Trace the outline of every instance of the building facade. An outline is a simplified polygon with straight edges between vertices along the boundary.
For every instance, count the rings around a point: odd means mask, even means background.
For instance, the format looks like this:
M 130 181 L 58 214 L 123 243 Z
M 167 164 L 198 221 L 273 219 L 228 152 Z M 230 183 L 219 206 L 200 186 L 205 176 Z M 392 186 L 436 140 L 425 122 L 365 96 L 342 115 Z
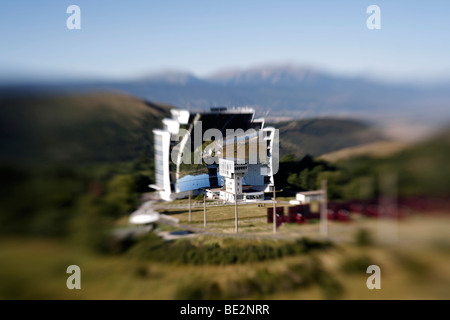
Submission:
M 168 201 L 178 198 L 186 197 L 189 193 L 207 189 L 212 191 L 206 194 L 217 196 L 221 194 L 221 189 L 227 190 L 240 190 L 239 194 L 244 194 L 243 190 L 250 188 L 259 195 L 251 195 L 251 198 L 258 198 L 261 191 L 271 191 L 274 185 L 273 174 L 273 154 L 275 137 L 275 129 L 271 127 L 264 127 L 264 119 L 254 119 L 255 111 L 250 108 L 237 108 L 229 109 L 223 108 L 213 108 L 209 111 L 193 112 L 187 110 L 171 109 L 171 118 L 162 119 L 163 129 L 153 129 L 154 139 L 155 161 L 155 184 L 149 186 L 158 191 L 161 199 Z M 236 153 L 243 152 L 245 165 L 239 164 L 246 169 L 239 173 L 239 186 L 230 180 L 226 186 L 224 176 L 228 171 L 219 170 L 221 159 L 234 158 Z M 208 135 L 209 129 L 215 129 L 222 134 L 223 139 L 209 139 Z M 257 152 L 248 146 L 254 141 L 258 148 Z M 235 134 L 230 138 L 227 134 L 229 130 L 234 130 Z M 240 170 L 233 166 L 232 170 Z

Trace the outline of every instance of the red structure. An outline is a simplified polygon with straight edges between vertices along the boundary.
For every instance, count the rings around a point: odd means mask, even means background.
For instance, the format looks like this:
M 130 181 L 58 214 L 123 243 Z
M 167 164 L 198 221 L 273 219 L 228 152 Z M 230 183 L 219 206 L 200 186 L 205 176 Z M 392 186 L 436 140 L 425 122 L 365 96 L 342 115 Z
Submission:
M 408 197 L 401 197 L 396 201 L 386 203 L 382 203 L 377 200 L 356 200 L 345 202 L 328 202 L 327 206 L 328 212 L 328 220 L 346 222 L 350 221 L 350 213 L 357 213 L 369 217 L 377 218 L 381 216 L 396 219 L 401 219 L 415 212 L 420 213 L 450 213 L 450 198 L 410 196 Z M 277 207 L 277 227 L 283 223 L 281 222 L 302 224 L 308 222 L 309 219 L 320 219 L 320 208 L 322 204 L 316 204 L 312 206 L 305 204 L 288 207 L 288 215 L 284 217 L 284 207 Z M 273 208 L 267 208 L 267 222 L 273 223 Z M 315 206 L 315 212 L 310 208 Z
M 270 207 L 268 208 L 267 209 L 267 222 L 269 223 L 273 223 L 273 209 L 274 208 Z M 284 213 L 284 207 L 276 207 L 276 213 L 277 217 L 282 217 L 281 218 L 281 221 L 283 221 Z M 278 222 L 278 218 L 277 219 L 277 224 Z
M 450 199 L 446 198 L 412 196 L 408 197 L 400 197 L 397 201 L 386 204 L 381 203 L 377 200 L 356 200 L 345 202 L 328 202 L 327 206 L 328 212 L 328 219 L 336 221 L 346 222 L 350 221 L 350 213 L 356 213 L 370 217 L 377 217 L 382 216 L 395 219 L 400 219 L 405 217 L 414 212 L 423 213 L 450 213 Z M 304 204 L 288 207 L 288 215 L 284 217 L 284 207 L 277 207 L 277 226 L 280 222 L 305 224 L 310 219 L 320 219 L 320 210 L 312 213 L 310 204 Z M 273 215 L 273 208 L 268 208 L 267 211 L 269 224 L 273 222 L 272 213 Z M 321 204 L 316 203 L 315 206 L 320 208 Z
M 286 222 L 291 223 L 297 223 L 301 224 L 303 223 L 307 223 L 307 221 L 305 215 L 309 210 L 309 206 L 302 206 L 298 205 L 300 206 L 293 206 L 288 208 L 288 218 Z

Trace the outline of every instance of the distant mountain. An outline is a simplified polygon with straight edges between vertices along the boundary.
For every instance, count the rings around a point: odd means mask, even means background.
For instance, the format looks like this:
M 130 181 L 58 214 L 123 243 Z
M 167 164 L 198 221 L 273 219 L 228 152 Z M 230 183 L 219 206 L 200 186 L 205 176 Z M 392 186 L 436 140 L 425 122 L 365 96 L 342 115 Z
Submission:
M 183 86 L 188 85 L 201 84 L 205 84 L 206 82 L 191 74 L 186 72 L 170 71 L 166 71 L 168 72 L 163 72 L 155 74 L 152 74 L 148 76 L 144 77 L 135 83 L 152 84 L 162 84 L 178 86 L 179 85 Z
M 257 68 L 253 68 L 246 70 L 229 70 L 216 73 L 207 78 L 212 82 L 224 85 L 232 85 L 237 86 L 241 85 L 248 86 L 283 86 L 294 87 L 300 84 L 305 85 L 324 84 L 333 81 L 333 78 L 310 68 L 304 68 L 288 66 L 265 66 Z
M 249 106 L 255 108 L 259 115 L 270 117 L 289 117 L 298 119 L 322 116 L 362 118 L 366 120 L 395 125 L 400 121 L 408 123 L 413 128 L 415 124 L 434 126 L 450 118 L 450 84 L 424 85 L 387 84 L 357 77 L 342 77 L 310 68 L 285 65 L 283 66 L 263 66 L 242 70 L 230 70 L 216 73 L 208 77 L 200 78 L 188 73 L 173 71 L 155 74 L 132 81 L 81 81 L 70 83 L 41 84 L 36 83 L 18 87 L 22 90 L 31 92 L 57 90 L 67 92 L 93 90 L 111 90 L 125 92 L 146 100 L 163 102 L 182 108 L 204 109 L 213 106 Z M 4 86 L 0 87 L 0 94 L 17 90 L 18 86 Z

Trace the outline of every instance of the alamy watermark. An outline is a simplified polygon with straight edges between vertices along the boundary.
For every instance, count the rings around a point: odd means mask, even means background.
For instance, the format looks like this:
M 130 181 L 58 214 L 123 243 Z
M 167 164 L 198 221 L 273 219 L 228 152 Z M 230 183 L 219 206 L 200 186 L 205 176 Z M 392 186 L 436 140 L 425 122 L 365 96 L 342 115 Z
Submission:
M 66 8 L 66 13 L 71 15 L 66 19 L 66 25 L 69 30 L 77 30 L 81 29 L 81 8 L 77 5 L 71 5 Z M 366 8 L 366 13 L 371 15 L 366 19 L 366 25 L 369 30 L 377 30 L 381 29 L 381 8 L 377 5 L 371 5 Z
M 70 265 L 69 267 L 68 265 L 66 272 L 67 274 L 71 274 L 68 278 L 66 282 L 66 285 L 69 290 L 77 289 L 80 290 L 81 288 L 81 270 L 79 266 L 77 265 Z
M 376 289 L 381 289 L 381 270 L 379 266 L 377 265 L 371 265 L 367 267 L 366 273 L 372 275 L 367 278 L 366 284 L 367 288 L 371 290 Z
M 66 25 L 69 30 L 77 30 L 81 29 L 81 10 L 79 6 L 75 5 L 70 5 L 69 7 L 68 5 L 66 12 L 68 14 L 72 14 L 67 18 L 66 22 Z
M 370 30 L 374 30 L 374 29 L 378 30 L 381 29 L 381 10 L 379 6 L 375 5 L 369 5 L 371 6 L 367 7 L 366 13 L 371 15 L 367 18 L 366 23 L 367 28 Z
M 269 129 L 256 130 L 251 128 L 244 131 L 243 129 L 225 129 L 225 138 L 221 130 L 214 128 L 207 129 L 203 133 L 202 126 L 202 122 L 198 121 L 192 130 L 194 132 L 180 128 L 177 133 L 171 135 L 171 140 L 178 143 L 173 147 L 170 155 L 172 163 L 181 164 L 200 164 L 204 163 L 208 165 L 214 164 L 218 164 L 220 158 L 232 158 L 236 159 L 237 164 L 263 164 L 270 165 L 272 174 L 277 174 L 279 167 L 279 133 L 278 129 Z M 265 175 L 265 168 L 261 168 L 261 173 Z

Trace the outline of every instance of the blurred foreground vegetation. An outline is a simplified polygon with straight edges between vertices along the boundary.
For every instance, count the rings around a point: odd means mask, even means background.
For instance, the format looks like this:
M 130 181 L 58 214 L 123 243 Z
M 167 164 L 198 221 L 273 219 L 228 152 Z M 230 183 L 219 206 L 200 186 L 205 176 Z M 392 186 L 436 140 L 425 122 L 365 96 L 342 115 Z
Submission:
M 147 260 L 182 264 L 205 265 L 216 265 L 241 264 L 280 259 L 284 257 L 292 256 L 310 252 L 316 250 L 321 250 L 329 248 L 332 246 L 330 242 L 325 242 L 304 238 L 294 241 L 275 244 L 271 241 L 255 243 L 238 242 L 234 240 L 233 245 L 228 244 L 222 245 L 216 242 L 212 243 L 205 243 L 197 244 L 188 239 L 172 242 L 167 242 L 161 239 L 152 233 L 147 236 L 130 249 L 129 254 L 134 257 Z
M 398 195 L 416 195 L 445 198 L 450 196 L 450 130 L 446 130 L 422 142 L 404 149 L 388 157 L 379 157 L 359 156 L 331 163 L 318 159 L 306 156 L 299 160 L 293 154 L 284 156 L 281 160 L 280 169 L 275 178 L 277 185 L 294 190 L 315 190 L 321 188 L 321 181 L 326 179 L 328 183 L 328 195 L 331 200 L 369 199 L 380 196 L 380 178 L 384 175 L 396 175 L 398 183 Z
M 357 245 L 358 232 L 355 228 L 354 242 L 306 251 L 301 250 L 291 255 L 281 255 L 273 259 L 251 260 L 243 258 L 241 263 L 232 260 L 218 264 L 215 259 L 182 261 L 182 257 L 169 253 L 171 257 L 161 261 L 157 252 L 152 249 L 141 251 L 142 247 L 154 243 L 155 239 L 145 238 L 123 255 L 99 255 L 73 244 L 64 244 L 46 239 L 21 237 L 21 238 L 2 237 L 0 243 L 0 299 L 240 299 L 447 299 L 450 295 L 450 276 L 448 248 L 434 245 L 394 247 L 373 245 Z M 295 241 L 224 238 L 202 236 L 189 240 L 181 239 L 164 246 L 186 247 L 186 241 L 197 248 L 203 258 L 208 257 L 207 251 L 212 247 L 225 248 L 224 255 L 235 247 L 271 248 L 266 252 L 283 250 L 295 244 Z M 81 290 L 67 290 L 66 285 L 66 267 L 73 264 L 81 267 Z M 366 288 L 367 268 L 371 263 L 381 267 L 381 290 L 370 290 Z M 241 257 L 250 257 L 251 251 L 233 251 Z
M 154 180 L 152 129 L 161 126 L 161 119 L 170 115 L 168 106 L 147 102 L 125 95 L 114 93 L 6 96 L 0 97 L 0 172 L 2 179 L 0 194 L 0 229 L 2 233 L 21 234 L 70 238 L 89 243 L 95 247 L 101 247 L 103 232 L 114 220 L 133 211 L 139 203 L 141 193 L 149 191 L 148 185 Z M 444 197 L 450 195 L 450 130 L 429 140 L 401 151 L 387 158 L 358 157 L 331 163 L 307 155 L 300 159 L 288 154 L 281 161 L 280 169 L 275 178 L 278 189 L 295 191 L 318 189 L 323 178 L 328 180 L 328 192 L 330 200 L 362 199 L 378 196 L 380 174 L 392 172 L 398 174 L 399 195 L 410 194 L 438 196 Z M 337 140 L 348 140 L 348 144 L 352 145 L 371 140 L 370 135 L 364 135 L 364 139 L 358 141 L 361 131 L 367 130 L 378 140 L 379 136 L 366 125 L 353 121 L 325 119 L 321 121 L 309 120 L 293 124 L 281 123 L 282 146 L 295 130 L 303 134 L 314 135 L 315 139 L 330 140 L 330 134 Z M 329 152 L 332 148 L 323 143 L 321 152 Z M 299 148 L 304 148 L 306 142 L 297 144 Z
M 78 243 L 84 243 L 94 248 L 103 250 L 105 234 L 117 218 L 135 210 L 140 201 L 140 194 L 149 190 L 148 185 L 153 182 L 154 173 L 153 162 L 153 142 L 152 129 L 159 126 L 162 118 L 170 114 L 167 106 L 150 103 L 125 95 L 108 93 L 47 96 L 5 96 L 0 99 L 1 127 L 0 173 L 2 177 L 0 197 L 0 231 L 4 234 L 17 234 L 65 238 Z
M 110 232 L 117 220 L 126 216 L 138 206 L 143 192 L 147 192 L 154 178 L 152 129 L 160 126 L 161 119 L 170 114 L 167 106 L 142 101 L 124 94 L 96 94 L 48 96 L 1 97 L 0 120 L 0 172 L 2 179 L 0 194 L 0 298 L 36 299 L 57 298 L 209 299 L 260 298 L 352 298 L 427 297 L 448 298 L 448 246 L 444 243 L 444 253 L 425 250 L 419 254 L 400 253 L 374 247 L 371 235 L 364 231 L 355 232 L 355 245 L 333 246 L 327 242 L 304 239 L 285 241 L 268 241 L 236 239 L 199 239 L 165 242 L 153 235 L 116 247 L 110 245 Z M 371 197 L 378 195 L 378 179 L 384 172 L 396 172 L 399 179 L 399 194 L 415 194 L 447 197 L 450 193 L 450 132 L 446 131 L 430 140 L 402 151 L 388 158 L 359 157 L 332 163 L 306 156 L 300 159 L 290 154 L 283 158 L 276 180 L 277 187 L 294 191 L 318 189 L 321 179 L 327 179 L 330 199 L 335 200 Z M 387 278 L 391 283 L 385 291 L 369 294 L 365 284 L 366 275 L 364 268 L 368 263 L 377 263 L 387 268 Z M 73 263 L 82 267 L 82 291 L 67 291 L 65 269 Z M 395 277 L 397 272 L 406 272 L 406 279 Z M 100 253 L 123 253 L 105 255 Z

